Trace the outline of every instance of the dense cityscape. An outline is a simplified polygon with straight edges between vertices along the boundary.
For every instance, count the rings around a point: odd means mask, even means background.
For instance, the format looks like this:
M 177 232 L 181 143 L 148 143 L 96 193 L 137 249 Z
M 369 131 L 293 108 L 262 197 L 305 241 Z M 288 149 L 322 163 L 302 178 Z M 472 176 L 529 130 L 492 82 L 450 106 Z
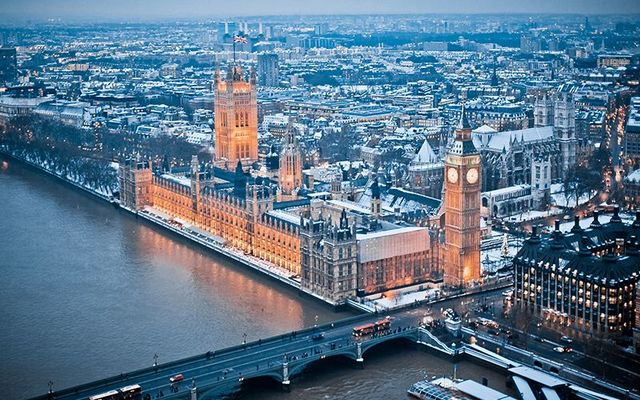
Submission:
M 204 18 L 40 18 L 0 21 L 0 175 L 2 280 L 4 284 L 1 342 L 11 349 L 0 363 L 0 374 L 14 382 L 2 398 L 118 400 L 246 398 L 295 398 L 548 399 L 640 399 L 640 10 L 635 3 L 617 2 L 626 12 L 521 13 L 447 14 L 370 14 L 360 8 L 350 15 L 235 15 Z M 171 327 L 159 327 L 164 319 L 176 319 Z

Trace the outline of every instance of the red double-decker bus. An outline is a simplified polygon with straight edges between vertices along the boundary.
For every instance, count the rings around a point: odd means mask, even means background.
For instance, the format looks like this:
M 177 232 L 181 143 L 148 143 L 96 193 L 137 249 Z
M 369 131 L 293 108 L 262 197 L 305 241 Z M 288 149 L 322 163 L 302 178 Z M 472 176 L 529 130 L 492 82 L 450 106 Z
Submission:
M 359 326 L 353 328 L 353 336 L 354 336 L 358 337 L 367 335 L 372 333 L 375 332 L 375 324 L 373 323 L 363 325 Z
M 389 329 L 391 324 L 391 319 L 388 317 L 373 323 L 371 323 L 359 326 L 353 328 L 353 336 L 359 337 L 367 335 L 372 333 L 384 331 Z

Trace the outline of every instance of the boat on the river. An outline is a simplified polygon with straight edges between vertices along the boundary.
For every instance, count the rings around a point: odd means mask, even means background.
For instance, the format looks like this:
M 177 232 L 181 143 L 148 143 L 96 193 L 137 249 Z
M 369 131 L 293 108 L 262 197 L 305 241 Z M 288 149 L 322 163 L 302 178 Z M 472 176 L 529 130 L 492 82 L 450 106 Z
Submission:
M 462 395 L 455 388 L 454 383 L 452 380 L 445 378 L 439 378 L 431 381 L 427 380 L 422 380 L 415 383 L 407 390 L 408 394 L 419 399 L 424 400 L 432 399 L 433 400 L 472 400 L 469 398 Z
M 509 400 L 515 400 L 510 396 L 490 388 L 472 380 L 454 380 L 445 377 L 428 381 L 430 380 L 422 380 L 412 385 L 408 390 L 408 394 L 419 399 L 444 400 L 463 400 L 486 399 Z

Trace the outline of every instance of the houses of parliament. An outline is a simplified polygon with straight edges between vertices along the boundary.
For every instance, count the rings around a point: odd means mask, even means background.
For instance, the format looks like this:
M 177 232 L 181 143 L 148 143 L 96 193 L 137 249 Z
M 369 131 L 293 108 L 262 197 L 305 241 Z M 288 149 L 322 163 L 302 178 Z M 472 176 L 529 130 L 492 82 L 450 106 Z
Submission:
M 383 187 L 373 173 L 366 184 L 367 202 L 346 200 L 338 193 L 328 196 L 314 196 L 313 183 L 303 188 L 302 155 L 297 145 L 296 130 L 290 123 L 283 139 L 277 179 L 249 173 L 258 160 L 257 104 L 255 74 L 252 70 L 247 79 L 239 66 L 231 65 L 223 81 L 218 70 L 215 74 L 215 154 L 212 162 L 202 163 L 194 155 L 190 167 L 178 172 L 166 173 L 154 168 L 150 161 L 130 158 L 119 165 L 120 205 L 135 211 L 149 208 L 159 211 L 209 234 L 226 245 L 277 267 L 299 282 L 302 290 L 336 304 L 344 303 L 347 299 L 428 282 L 442 282 L 450 286 L 463 286 L 480 282 L 480 157 L 471 139 L 471 131 L 464 112 L 456 129 L 456 137 L 445 158 L 444 202 L 408 191 Z M 383 206 L 381 198 L 384 191 L 427 206 L 433 212 L 399 215 Z

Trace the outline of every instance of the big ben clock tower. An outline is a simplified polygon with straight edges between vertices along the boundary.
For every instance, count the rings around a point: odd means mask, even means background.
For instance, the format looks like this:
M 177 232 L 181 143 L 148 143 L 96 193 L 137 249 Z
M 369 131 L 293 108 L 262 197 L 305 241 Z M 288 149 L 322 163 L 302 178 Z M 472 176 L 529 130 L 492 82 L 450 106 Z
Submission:
M 480 281 L 480 156 L 472 141 L 470 127 L 463 107 L 460 122 L 456 128 L 455 139 L 445 157 L 445 185 L 444 202 L 445 224 L 446 250 L 444 270 L 445 283 L 451 285 L 467 285 L 474 281 Z

